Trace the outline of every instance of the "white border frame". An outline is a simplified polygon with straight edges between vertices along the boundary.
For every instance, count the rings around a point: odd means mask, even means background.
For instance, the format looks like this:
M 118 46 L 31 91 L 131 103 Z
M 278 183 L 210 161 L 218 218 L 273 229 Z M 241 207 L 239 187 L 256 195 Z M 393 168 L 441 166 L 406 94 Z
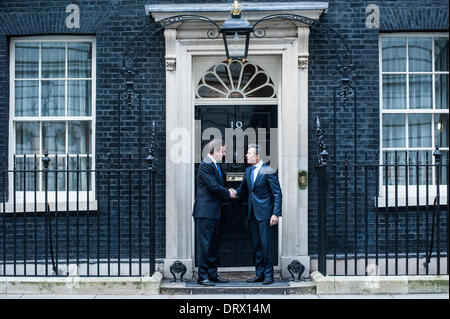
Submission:
M 10 73 L 9 80 L 10 87 L 9 110 L 9 135 L 8 158 L 8 169 L 12 171 L 13 165 L 13 156 L 15 152 L 15 140 L 14 123 L 20 121 L 39 121 L 43 119 L 47 121 L 58 120 L 56 121 L 81 120 L 87 120 L 91 121 L 92 139 L 92 161 L 91 170 L 95 165 L 96 119 L 96 36 L 57 36 L 51 35 L 49 36 L 38 36 L 16 37 L 10 39 L 10 65 L 9 69 Z M 15 90 L 15 42 L 44 42 L 66 42 L 65 83 L 68 79 L 67 74 L 67 42 L 88 42 L 92 43 L 91 78 L 79 78 L 91 80 L 92 86 L 91 94 L 92 104 L 91 116 L 87 117 L 82 117 L 78 116 L 72 117 L 68 116 L 60 117 L 21 117 L 17 119 L 13 116 L 14 112 Z M 5 205 L 5 212 L 11 212 L 16 205 L 16 212 L 20 212 L 24 210 L 23 204 L 24 192 L 26 197 L 26 211 L 34 211 L 34 203 L 35 191 L 16 191 L 16 204 L 13 203 L 13 185 L 9 182 L 8 201 Z M 89 210 L 97 210 L 97 204 L 95 198 L 95 173 L 91 173 L 92 175 L 91 181 L 92 191 L 89 191 L 89 203 L 87 203 L 87 191 L 78 191 L 80 207 L 89 207 Z M 66 202 L 67 196 L 66 191 L 58 191 L 58 209 L 62 210 L 66 208 Z M 45 195 L 45 191 L 37 191 L 36 202 L 37 211 L 45 210 L 43 203 Z M 69 191 L 69 210 L 76 210 L 76 191 Z M 55 206 L 55 191 L 48 191 L 48 201 L 51 206 Z M 67 87 L 65 84 L 65 107 L 67 110 Z M 41 65 L 39 68 L 39 96 L 40 98 L 40 81 Z M 12 180 L 12 173 L 9 173 L 8 180 Z M 0 212 L 3 212 L 3 203 L 0 206 Z M 39 111 L 41 102 L 39 98 Z M 39 48 L 39 55 L 42 53 Z M 39 65 L 40 65 L 40 55 L 39 57 Z
M 195 106 L 200 105 L 220 105 L 225 106 L 244 105 L 272 105 L 277 107 L 277 128 L 280 129 L 281 118 L 282 92 L 282 76 L 281 71 L 277 79 L 262 65 L 251 59 L 260 57 L 278 60 L 280 71 L 283 57 L 283 51 L 280 51 L 267 54 L 260 52 L 249 53 L 248 61 L 251 63 L 263 68 L 268 77 L 272 80 L 276 92 L 277 98 L 237 98 L 233 99 L 227 98 L 196 98 L 196 91 L 198 82 L 193 75 L 197 72 L 194 71 L 194 59 L 205 55 L 201 54 L 195 54 L 196 52 L 188 53 L 193 65 L 191 74 L 192 82 L 192 101 L 193 127 L 195 127 Z M 281 262 L 282 221 L 283 217 L 280 217 L 278 229 L 278 254 L 277 259 L 279 268 Z M 278 170 L 280 173 L 281 155 L 281 134 L 277 135 L 278 140 L 277 142 L 279 146 L 278 151 Z M 195 255 L 195 231 L 194 218 L 192 218 L 192 243 L 191 248 Z M 217 58 L 218 62 L 224 56 L 211 54 L 207 57 Z M 195 189 L 192 187 L 192 204 L 195 200 Z M 195 152 L 192 152 L 191 162 L 195 164 Z M 194 148 L 195 146 L 195 139 L 199 137 L 194 134 L 192 141 Z M 195 179 L 195 165 L 192 165 L 192 174 Z M 247 267 L 226 267 L 229 268 L 249 268 Z
M 192 62 L 193 57 L 212 56 L 224 57 L 222 40 L 198 39 L 177 39 L 177 31 L 173 29 L 165 29 L 166 49 L 166 60 L 176 65 L 176 69 L 166 68 L 166 255 L 164 263 L 164 273 L 168 274 L 170 265 L 178 259 L 188 267 L 188 277 L 194 269 L 194 251 L 192 209 L 194 198 L 194 155 L 192 151 L 194 147 L 194 106 L 196 102 L 194 92 Z M 306 133 L 300 135 L 302 122 L 308 111 L 307 99 L 301 99 L 300 95 L 307 95 L 307 69 L 299 69 L 299 40 L 296 36 L 295 37 L 274 38 L 254 39 L 248 56 L 281 56 L 281 85 L 279 89 L 278 120 L 280 130 L 279 139 L 279 177 L 284 196 L 283 205 L 283 216 L 280 220 L 279 237 L 279 262 L 282 273 L 289 262 L 302 256 L 308 258 L 306 266 L 309 270 L 309 257 L 307 257 L 307 241 L 303 239 L 308 227 L 307 218 L 308 211 L 306 202 L 300 204 L 299 200 L 307 190 L 299 191 L 297 181 L 300 154 L 307 154 L 308 137 Z M 174 163 L 170 161 L 172 149 L 181 150 L 183 163 Z M 180 130 L 191 137 L 187 140 L 178 141 Z M 299 81 L 299 72 L 306 73 Z M 305 140 L 299 142 L 299 136 Z M 300 150 L 299 145 L 306 148 Z M 174 133 L 174 128 L 179 131 Z
M 395 151 L 393 150 L 405 151 L 409 150 L 416 151 L 429 151 L 433 152 L 435 143 L 434 118 L 434 114 L 449 114 L 449 109 L 435 109 L 435 74 L 449 74 L 449 71 L 435 71 L 435 63 L 434 40 L 432 40 L 432 68 L 431 72 L 409 72 L 408 38 L 417 37 L 428 37 L 432 39 L 436 37 L 449 37 L 449 33 L 441 32 L 418 32 L 410 33 L 400 32 L 398 33 L 380 33 L 378 38 L 379 56 L 379 152 L 380 156 L 379 161 L 380 166 L 384 164 L 383 151 Z M 413 113 L 428 114 L 432 114 L 432 148 L 411 148 L 407 147 L 399 148 L 383 148 L 383 125 L 382 120 L 383 114 L 415 114 Z M 382 37 L 402 37 L 406 38 L 406 70 L 403 72 L 382 72 L 383 57 L 382 52 Z M 406 109 L 391 109 L 383 110 L 383 74 L 404 74 L 406 77 Z M 432 109 L 409 109 L 409 74 L 431 74 L 432 78 Z M 408 197 L 406 194 L 406 185 L 397 185 L 398 190 L 397 207 L 405 206 L 407 197 L 409 206 L 413 206 L 417 205 L 417 185 L 409 183 L 408 188 Z M 434 184 L 435 178 L 435 173 L 433 169 L 431 178 L 430 176 L 429 193 L 428 199 L 426 196 L 426 185 L 419 185 L 419 205 L 432 204 L 437 192 L 437 185 Z M 382 208 L 386 206 L 386 187 L 384 184 L 384 169 L 380 167 L 378 198 L 378 207 Z M 395 185 L 388 185 L 388 207 L 395 207 Z M 447 204 L 447 185 L 440 185 L 439 187 L 441 204 Z M 406 143 L 408 143 L 408 118 L 406 115 L 405 130 L 405 135 Z M 449 152 L 449 147 L 441 147 L 440 150 Z M 434 157 L 431 155 L 431 163 L 434 164 Z

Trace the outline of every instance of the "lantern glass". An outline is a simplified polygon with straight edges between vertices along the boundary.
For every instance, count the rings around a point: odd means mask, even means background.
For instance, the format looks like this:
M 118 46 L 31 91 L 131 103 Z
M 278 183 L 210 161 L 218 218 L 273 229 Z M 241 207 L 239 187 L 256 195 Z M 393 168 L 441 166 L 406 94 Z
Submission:
M 240 32 L 234 32 L 229 32 L 223 33 L 225 46 L 227 55 L 227 59 L 244 59 L 247 57 L 248 47 L 248 42 L 247 38 L 249 38 L 249 34 L 244 34 Z

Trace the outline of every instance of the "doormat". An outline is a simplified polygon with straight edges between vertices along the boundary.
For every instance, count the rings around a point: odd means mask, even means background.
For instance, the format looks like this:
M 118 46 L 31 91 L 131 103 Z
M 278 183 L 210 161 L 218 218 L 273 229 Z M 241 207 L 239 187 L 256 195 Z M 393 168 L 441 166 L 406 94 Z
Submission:
M 285 280 L 275 280 L 274 283 L 267 285 L 263 285 L 262 282 L 250 283 L 245 282 L 247 281 L 231 281 L 226 283 L 216 283 L 215 286 L 211 286 L 213 287 L 246 287 L 244 288 L 256 287 L 260 288 L 267 287 L 288 287 L 289 285 L 289 281 Z M 199 284 L 195 281 L 189 281 L 187 282 L 186 283 L 186 287 L 203 287 L 212 288 L 209 286 L 204 286 Z

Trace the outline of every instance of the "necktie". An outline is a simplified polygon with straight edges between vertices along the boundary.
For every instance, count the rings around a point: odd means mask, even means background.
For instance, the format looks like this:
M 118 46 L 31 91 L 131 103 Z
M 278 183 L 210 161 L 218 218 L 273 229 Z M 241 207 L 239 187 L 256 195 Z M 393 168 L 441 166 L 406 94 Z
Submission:
M 254 179 L 254 174 L 255 166 L 252 166 L 251 171 L 250 180 L 251 178 L 251 185 L 253 189 Z
M 221 171 L 220 167 L 218 163 L 215 163 L 220 177 L 221 180 L 222 178 Z

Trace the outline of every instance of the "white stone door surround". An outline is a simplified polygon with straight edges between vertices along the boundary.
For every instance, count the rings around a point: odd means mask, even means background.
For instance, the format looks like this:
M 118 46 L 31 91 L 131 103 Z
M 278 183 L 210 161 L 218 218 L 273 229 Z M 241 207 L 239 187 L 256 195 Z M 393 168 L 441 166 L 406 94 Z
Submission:
M 225 58 L 222 38 L 212 40 L 206 37 L 206 32 L 213 26 L 202 22 L 189 21 L 171 26 L 164 31 L 166 47 L 166 209 L 166 256 L 164 260 L 164 276 L 171 277 L 169 268 L 177 259 L 187 266 L 186 278 L 191 278 L 194 270 L 195 249 L 194 251 L 192 210 L 194 199 L 194 151 L 195 140 L 194 111 L 195 103 L 193 72 L 193 61 L 194 57 L 221 56 Z M 287 266 L 291 261 L 297 259 L 306 266 L 304 276 L 309 277 L 310 261 L 308 254 L 308 189 L 300 190 L 298 186 L 298 171 L 308 171 L 308 49 L 309 27 L 288 21 L 279 20 L 275 22 L 266 23 L 266 37 L 250 39 L 249 60 L 254 56 L 280 56 L 281 78 L 281 85 L 279 89 L 278 125 L 279 129 L 279 177 L 283 195 L 282 216 L 280 220 L 279 255 L 279 263 L 283 279 L 290 277 Z M 159 5 L 146 7 L 147 12 L 157 21 L 170 16 L 181 14 L 197 14 L 209 17 L 221 25 L 229 16 L 229 12 L 193 11 L 196 5 Z M 263 16 L 276 13 L 287 13 L 271 6 L 271 11 L 249 10 L 244 9 L 241 15 L 252 23 Z M 313 9 L 313 5 L 304 10 L 300 10 L 306 3 L 302 2 L 296 7 L 288 12 L 318 19 L 325 8 Z M 203 8 L 215 8 L 217 4 L 203 4 Z M 182 155 L 175 157 L 182 160 L 173 160 L 174 154 Z

